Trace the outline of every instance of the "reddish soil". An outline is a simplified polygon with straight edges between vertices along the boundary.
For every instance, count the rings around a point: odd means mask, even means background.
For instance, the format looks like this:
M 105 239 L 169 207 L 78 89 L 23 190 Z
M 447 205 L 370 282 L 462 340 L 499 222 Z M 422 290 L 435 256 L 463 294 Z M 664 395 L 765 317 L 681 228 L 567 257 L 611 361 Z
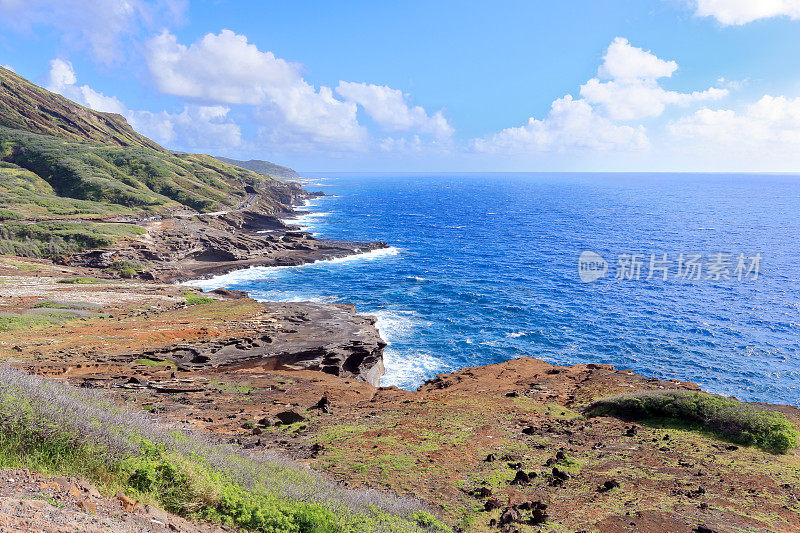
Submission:
M 199 533 L 221 532 L 225 530 L 218 526 L 191 522 L 153 507 L 120 495 L 115 496 L 103 495 L 90 483 L 80 478 L 47 478 L 24 469 L 0 470 L 0 532 L 72 533 L 77 531 L 92 533 L 109 532 L 137 533 L 141 532 L 154 533 L 174 532 Z
M 696 384 L 648 378 L 604 365 L 555 366 L 527 358 L 445 374 L 413 391 L 375 387 L 354 377 L 342 378 L 321 372 L 252 361 L 245 365 L 186 365 L 169 360 L 141 359 L 148 351 L 252 334 L 265 328 L 264 308 L 249 299 L 227 300 L 186 307 L 180 287 L 138 283 L 86 286 L 46 283 L 51 267 L 43 263 L 36 279 L 28 269 L 5 268 L 4 312 L 25 313 L 42 300 L 100 301 L 96 315 L 22 331 L 0 333 L 0 345 L 15 363 L 34 372 L 109 391 L 119 402 L 130 403 L 248 448 L 280 451 L 347 484 L 418 496 L 433 505 L 448 522 L 466 531 L 489 531 L 499 527 L 506 531 L 800 531 L 800 454 L 775 455 L 682 427 L 632 423 L 610 417 L 586 418 L 582 410 L 594 399 L 620 394 L 656 390 L 698 390 Z M 765 406 L 785 413 L 800 424 L 800 410 L 784 406 Z

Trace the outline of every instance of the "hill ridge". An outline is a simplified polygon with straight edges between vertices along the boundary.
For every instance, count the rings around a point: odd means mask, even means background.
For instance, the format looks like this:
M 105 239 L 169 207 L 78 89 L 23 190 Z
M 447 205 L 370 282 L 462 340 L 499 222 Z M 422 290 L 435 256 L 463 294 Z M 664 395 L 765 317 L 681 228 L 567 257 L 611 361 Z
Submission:
M 19 75 L 0 66 L 0 126 L 72 140 L 81 140 L 125 147 L 141 147 L 163 152 L 167 151 L 156 142 L 136 132 L 122 115 L 95 111 L 36 85 Z
M 297 179 L 301 177 L 296 171 L 288 167 L 280 165 L 264 160 L 252 159 L 245 161 L 225 157 L 217 156 L 217 159 L 226 163 L 250 170 L 265 176 L 284 179 Z

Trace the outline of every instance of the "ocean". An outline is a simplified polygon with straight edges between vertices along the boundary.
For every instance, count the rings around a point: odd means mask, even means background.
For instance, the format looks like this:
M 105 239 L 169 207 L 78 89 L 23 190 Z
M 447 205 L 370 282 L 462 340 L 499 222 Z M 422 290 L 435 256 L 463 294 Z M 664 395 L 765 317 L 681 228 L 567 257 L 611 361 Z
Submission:
M 352 302 L 361 313 L 378 316 L 378 328 L 389 345 L 385 351 L 387 373 L 381 384 L 412 389 L 441 372 L 529 356 L 560 364 L 607 363 L 648 376 L 693 381 L 709 391 L 747 400 L 800 405 L 800 250 L 800 175 L 655 174 L 537 174 L 321 175 L 305 178 L 305 188 L 333 195 L 313 200 L 296 222 L 321 238 L 388 241 L 392 248 L 363 255 L 295 267 L 253 268 L 195 283 L 207 289 L 221 286 L 248 291 L 254 298 L 267 300 Z

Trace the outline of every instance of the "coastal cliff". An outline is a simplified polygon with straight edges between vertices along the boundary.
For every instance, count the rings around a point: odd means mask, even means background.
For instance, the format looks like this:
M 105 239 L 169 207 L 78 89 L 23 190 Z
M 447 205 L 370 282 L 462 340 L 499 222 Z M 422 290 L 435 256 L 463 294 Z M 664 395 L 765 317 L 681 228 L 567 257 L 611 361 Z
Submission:
M 95 280 L 129 279 L 175 283 L 255 266 L 295 265 L 366 252 L 388 246 L 380 242 L 359 243 L 317 239 L 286 220 L 297 215 L 295 207 L 321 194 L 204 155 L 173 153 L 134 131 L 121 116 L 93 111 L 35 85 L 0 66 L 0 252 L 46 260 L 65 267 L 76 267 Z M 247 309 L 249 322 L 235 314 L 212 334 L 177 345 L 180 333 L 161 346 L 156 342 L 146 345 L 148 352 L 135 352 L 133 339 L 119 340 L 112 349 L 95 349 L 90 342 L 74 346 L 97 363 L 105 356 L 139 358 L 147 355 L 188 368 L 232 365 L 307 368 L 377 383 L 382 375 L 382 342 L 371 318 L 359 316 L 352 306 L 313 304 L 258 304 L 248 299 L 234 309 Z M 180 305 L 187 289 L 161 287 L 162 294 L 156 309 Z M 53 289 L 55 299 L 68 287 L 39 279 L 38 287 L 25 297 L 45 296 Z M 85 287 L 81 298 L 102 301 L 117 290 L 98 281 L 90 295 Z M 88 311 L 64 309 L 60 313 L 92 315 Z
M 143 281 L 88 278 L 92 269 L 55 265 L 49 262 L 2 257 L 0 297 L 5 315 L 38 322 L 36 328 L 0 331 L 0 349 L 14 365 L 27 372 L 113 396 L 120 405 L 134 406 L 246 451 L 278 453 L 318 470 L 350 487 L 421 498 L 458 531 L 673 531 L 796 531 L 800 524 L 796 472 L 800 471 L 800 456 L 794 448 L 780 454 L 685 419 L 624 417 L 590 410 L 597 401 L 621 397 L 659 398 L 673 394 L 703 395 L 694 383 L 650 378 L 602 364 L 560 366 L 529 358 L 442 374 L 414 391 L 376 386 L 383 370 L 381 341 L 371 318 L 357 315 L 352 307 L 305 303 L 259 303 L 236 291 L 193 292 L 190 288 Z M 800 425 L 800 410 L 785 406 L 730 403 L 747 417 L 779 416 L 795 429 Z M 704 394 L 714 402 L 729 401 Z
M 0 368 L 2 428 L 9 437 L 2 452 L 21 464 L 65 475 L 50 482 L 28 470 L 5 471 L 1 494 L 0 525 L 25 523 L 18 509 L 44 509 L 52 516 L 69 514 L 73 526 L 88 524 L 99 509 L 106 525 L 126 521 L 197 532 L 218 528 L 172 518 L 140 498 L 179 514 L 256 530 L 292 531 L 354 517 L 355 522 L 331 531 L 687 531 L 797 531 L 800 527 L 800 457 L 796 449 L 800 410 L 785 406 L 748 404 L 700 392 L 697 384 L 642 376 L 602 364 L 562 366 L 528 358 L 441 374 L 414 391 L 380 386 L 385 345 L 372 319 L 346 304 L 257 302 L 239 291 L 204 291 L 176 283 L 254 266 L 295 265 L 387 247 L 383 242 L 354 243 L 317 239 L 290 223 L 296 207 L 314 193 L 205 155 L 172 153 L 134 132 L 121 116 L 94 112 L 36 86 L 0 67 L 0 258 L 0 352 L 8 366 Z M 76 472 L 127 492 L 112 499 L 72 475 Z M 30 503 L 30 491 L 38 487 L 62 505 Z M 205 442 L 232 445 L 221 460 Z M 138 424 L 129 442 L 118 443 L 130 420 Z M 338 486 L 309 475 L 307 466 L 338 482 Z M 38 514 L 26 523 L 44 529 L 48 521 Z M 151 417 L 172 425 L 150 431 Z M 242 479 L 221 482 L 231 469 Z M 280 457 L 264 469 L 258 459 Z M 427 513 L 432 508 L 448 525 Z M 344 493 L 343 485 L 362 492 Z

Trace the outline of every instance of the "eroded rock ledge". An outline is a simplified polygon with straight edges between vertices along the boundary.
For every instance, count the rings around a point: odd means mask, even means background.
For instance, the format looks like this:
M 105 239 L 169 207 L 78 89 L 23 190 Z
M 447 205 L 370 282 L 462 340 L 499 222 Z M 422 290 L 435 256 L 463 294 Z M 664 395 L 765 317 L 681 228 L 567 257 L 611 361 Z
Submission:
M 121 262 L 137 265 L 139 278 L 164 282 L 179 282 L 221 274 L 254 266 L 291 266 L 367 252 L 389 246 L 384 242 L 351 242 L 316 238 L 274 215 L 246 211 L 212 215 L 202 215 L 189 218 L 156 219 L 138 223 L 148 232 L 140 238 L 121 243 L 113 249 L 97 249 L 74 254 L 61 261 L 68 266 L 93 268 L 102 276 L 114 275 L 113 266 Z
M 247 369 L 276 370 L 313 370 L 336 376 L 366 381 L 377 386 L 383 373 L 382 353 L 385 345 L 375 326 L 375 318 L 358 314 L 354 306 L 345 304 L 257 302 L 242 292 L 221 290 L 204 293 L 208 303 L 188 306 L 185 294 L 192 289 L 181 286 L 130 281 L 121 283 L 110 280 L 87 284 L 64 284 L 65 278 L 54 275 L 59 268 L 41 262 L 36 265 L 43 270 L 40 276 L 18 275 L 7 276 L 9 283 L 0 286 L 1 312 L 22 316 L 40 314 L 52 305 L 61 316 L 52 326 L 29 331 L 0 332 L 0 349 L 36 373 L 61 375 L 80 382 L 81 376 L 93 376 L 87 385 L 112 386 L 131 376 L 119 373 L 121 366 L 149 367 L 155 370 L 173 369 L 186 376 L 211 371 Z M 84 274 L 79 270 L 61 269 L 63 276 Z M 8 274 L 17 269 L 0 269 L 0 274 Z
M 153 350 L 146 350 L 130 357 L 142 356 L 156 362 L 173 361 L 182 371 L 223 367 L 237 369 L 258 367 L 267 370 L 314 370 L 337 376 L 364 380 L 375 386 L 379 385 L 383 372 L 382 351 L 386 344 L 380 337 L 374 326 L 376 318 L 357 314 L 354 306 L 345 304 L 291 303 L 266 302 L 261 304 L 265 311 L 250 333 L 191 344 L 176 344 Z

